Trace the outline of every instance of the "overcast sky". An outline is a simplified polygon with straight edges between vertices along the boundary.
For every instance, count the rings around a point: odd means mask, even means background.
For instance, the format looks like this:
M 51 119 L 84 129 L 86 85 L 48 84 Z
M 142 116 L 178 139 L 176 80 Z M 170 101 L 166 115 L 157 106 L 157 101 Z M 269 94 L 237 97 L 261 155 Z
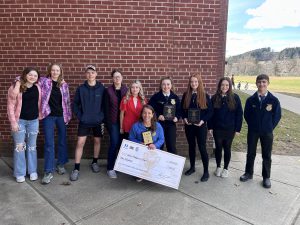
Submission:
M 280 51 L 288 47 L 300 47 L 300 0 L 229 0 L 229 4 L 227 36 L 226 56 L 231 56 L 239 54 L 259 48 L 270 47 L 275 51 Z

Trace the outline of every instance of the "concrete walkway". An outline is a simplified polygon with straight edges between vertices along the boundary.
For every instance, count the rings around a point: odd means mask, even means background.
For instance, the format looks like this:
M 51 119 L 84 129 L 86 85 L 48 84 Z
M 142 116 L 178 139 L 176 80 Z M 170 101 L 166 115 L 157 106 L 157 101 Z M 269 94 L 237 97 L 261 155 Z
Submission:
M 300 98 L 295 97 L 286 95 L 285 94 L 275 93 L 277 92 L 272 92 L 272 94 L 278 98 L 280 102 L 282 108 L 286 109 L 299 115 L 300 115 Z M 241 90 L 241 91 L 250 95 L 254 95 L 252 94 L 257 90 Z
M 182 175 L 179 191 L 146 181 L 138 183 L 131 177 L 124 174 L 118 174 L 119 178 L 115 180 L 109 179 L 106 175 L 105 162 L 100 162 L 102 170 L 97 174 L 92 173 L 88 167 L 89 161 L 84 160 L 81 166 L 80 179 L 76 182 L 69 182 L 69 174 L 61 175 L 55 174 L 50 185 L 43 185 L 38 181 L 32 182 L 28 179 L 22 184 L 17 184 L 12 176 L 12 158 L 0 158 L 0 224 L 24 224 L 63 225 L 67 224 L 90 225 L 96 224 L 111 225 L 171 225 L 228 224 L 232 225 L 251 224 L 264 225 L 293 224 L 300 225 L 300 157 L 290 156 L 273 156 L 272 174 L 272 189 L 264 189 L 261 185 L 261 155 L 257 155 L 254 179 L 246 183 L 241 183 L 238 178 L 243 172 L 245 164 L 245 154 L 233 152 L 232 161 L 230 165 L 230 176 L 224 179 L 215 177 L 213 173 L 215 166 L 215 159 L 210 159 L 210 180 L 205 183 L 198 182 L 202 171 L 202 164 L 198 161 L 196 172 L 189 177 Z M 73 161 L 67 167 L 69 173 L 73 166 Z M 42 160 L 39 164 L 40 175 L 42 170 Z

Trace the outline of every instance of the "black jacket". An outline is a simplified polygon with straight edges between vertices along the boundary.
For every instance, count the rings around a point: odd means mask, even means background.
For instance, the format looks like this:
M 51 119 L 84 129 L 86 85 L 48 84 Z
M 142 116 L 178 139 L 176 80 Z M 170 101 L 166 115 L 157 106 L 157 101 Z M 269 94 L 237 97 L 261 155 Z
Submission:
M 235 109 L 231 111 L 229 110 L 227 101 L 227 97 L 223 97 L 222 100 L 222 104 L 220 108 L 213 108 L 213 115 L 209 121 L 208 122 L 208 129 L 226 130 L 231 131 L 240 132 L 241 130 L 243 118 L 243 112 L 241 102 L 239 96 L 236 94 L 234 94 L 234 97 L 236 105 Z M 214 98 L 212 98 L 212 105 L 214 105 Z
M 276 127 L 279 122 L 281 118 L 281 109 L 279 100 L 269 92 L 268 93 L 261 106 L 260 105 L 260 101 L 257 92 L 256 92 L 246 100 L 244 112 L 244 117 L 248 125 L 248 131 L 260 133 L 272 133 L 274 128 Z
M 200 116 L 200 120 L 204 120 L 202 121 L 207 122 L 211 117 L 213 112 L 211 100 L 208 94 L 206 94 L 207 109 L 201 109 L 200 108 L 197 103 L 196 98 L 197 100 L 197 96 L 195 94 L 195 102 L 194 102 L 191 100 L 190 102 L 189 109 L 191 108 L 195 108 L 200 109 Z M 181 105 L 182 107 L 182 118 L 188 118 L 188 109 L 184 109 L 183 106 L 185 98 L 186 92 L 185 92 L 182 97 Z M 192 98 L 194 97 L 192 94 Z
M 179 120 L 181 116 L 181 109 L 180 100 L 178 96 L 174 93 L 171 91 L 167 101 L 162 91 L 158 91 L 160 92 L 155 93 L 150 99 L 148 104 L 152 106 L 154 109 L 157 117 L 160 117 L 158 116 L 163 115 L 163 109 L 165 104 L 170 104 L 175 105 L 176 110 L 175 115 L 177 118 Z M 175 123 L 172 121 L 164 121 L 166 122 Z
M 77 88 L 73 103 L 73 111 L 79 120 L 82 125 L 89 126 L 94 126 L 103 122 L 104 116 L 103 109 L 104 111 L 104 103 L 103 98 L 105 89 L 102 83 L 101 83 L 97 81 L 95 86 L 89 86 L 87 81 L 86 81 L 81 85 Z

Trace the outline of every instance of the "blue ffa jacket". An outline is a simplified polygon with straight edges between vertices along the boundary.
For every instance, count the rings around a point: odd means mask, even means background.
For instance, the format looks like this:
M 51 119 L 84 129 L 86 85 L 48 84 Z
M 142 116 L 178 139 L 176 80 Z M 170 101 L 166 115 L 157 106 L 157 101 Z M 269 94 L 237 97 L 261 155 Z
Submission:
M 193 93 L 189 108 L 195 108 L 200 109 L 200 116 L 200 120 L 202 120 L 205 122 L 206 122 L 211 118 L 213 111 L 211 100 L 208 94 L 206 94 L 207 109 L 201 109 L 200 108 L 197 103 L 196 98 L 197 100 L 197 95 Z M 188 118 L 188 109 L 184 109 L 183 106 L 184 101 L 186 93 L 184 93 L 182 97 L 181 105 L 182 107 L 182 118 Z
M 222 104 L 220 108 L 214 108 L 213 111 L 213 115 L 211 119 L 209 120 L 208 125 L 208 129 L 212 129 L 223 130 L 239 132 L 241 131 L 243 116 L 243 112 L 241 102 L 239 96 L 236 94 L 234 94 L 235 104 L 236 102 L 236 107 L 234 110 L 230 111 L 229 107 L 228 109 L 227 97 L 223 97 L 222 100 Z M 214 100 L 212 100 L 212 104 L 214 105 Z
M 176 110 L 175 115 L 177 118 L 179 120 L 181 116 L 181 112 L 180 101 L 179 97 L 171 91 L 167 101 L 162 91 L 160 91 L 152 96 L 150 99 L 148 104 L 152 106 L 154 109 L 156 113 L 157 118 L 158 117 L 161 115 L 163 115 L 163 109 L 165 104 L 175 105 L 176 106 Z M 164 122 L 175 123 L 172 121 L 166 121 Z
M 89 86 L 87 81 L 85 81 L 85 83 L 81 85 L 77 88 L 73 103 L 73 111 L 79 120 L 81 124 L 88 127 L 89 126 L 94 126 L 99 124 L 103 122 L 104 116 L 104 101 L 103 97 L 105 89 L 103 85 L 99 82 L 97 81 L 95 86 Z
M 259 133 L 272 133 L 274 128 L 276 127 L 279 122 L 281 118 L 281 109 L 279 100 L 269 92 L 266 97 L 263 101 L 260 107 L 260 101 L 257 92 L 250 96 L 247 100 L 245 106 L 244 113 L 244 117 L 248 125 L 248 131 Z
M 143 142 L 142 132 L 148 131 L 146 127 L 144 126 L 142 122 L 136 122 L 132 127 L 129 133 L 129 140 L 134 142 L 142 144 Z M 162 126 L 157 122 L 156 123 L 156 131 L 152 133 L 153 143 L 156 147 L 158 150 L 164 143 L 164 134 Z

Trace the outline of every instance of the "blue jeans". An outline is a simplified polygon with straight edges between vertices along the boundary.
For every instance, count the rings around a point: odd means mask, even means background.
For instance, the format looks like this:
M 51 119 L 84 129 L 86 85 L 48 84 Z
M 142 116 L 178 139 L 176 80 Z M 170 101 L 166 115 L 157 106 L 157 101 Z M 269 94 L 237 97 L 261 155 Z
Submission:
M 37 172 L 37 158 L 36 143 L 39 126 L 39 122 L 38 119 L 32 120 L 26 120 L 20 119 L 18 123 L 19 127 L 19 131 L 15 132 L 12 132 L 14 143 L 14 177 L 26 176 L 26 158 L 27 156 L 28 168 L 28 172 L 29 174 Z M 26 157 L 24 156 L 26 151 Z
M 56 164 L 63 165 L 68 162 L 68 151 L 67 147 L 66 128 L 63 117 L 61 117 L 47 116 L 47 117 L 43 119 L 43 125 L 45 138 L 44 153 L 44 172 L 49 173 L 49 172 L 53 172 L 55 169 L 55 132 L 55 124 L 58 130 L 58 143 L 57 158 L 57 162 Z
M 108 152 L 107 165 L 107 170 L 113 170 L 117 154 L 118 150 L 120 146 L 121 137 L 120 130 L 120 124 L 118 123 L 114 123 L 116 124 L 112 124 L 109 129 L 110 140 L 110 144 Z

